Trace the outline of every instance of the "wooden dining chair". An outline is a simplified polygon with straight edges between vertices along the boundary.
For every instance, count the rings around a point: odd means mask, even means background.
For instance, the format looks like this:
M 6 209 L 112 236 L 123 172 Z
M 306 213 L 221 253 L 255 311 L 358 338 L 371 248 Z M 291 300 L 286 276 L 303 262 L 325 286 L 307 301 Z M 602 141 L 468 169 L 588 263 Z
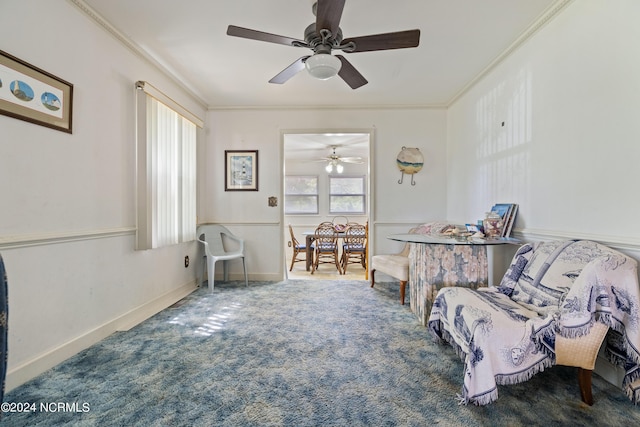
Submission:
M 366 271 L 366 261 L 367 257 L 366 250 L 367 230 L 364 225 L 352 223 L 346 230 L 343 243 L 343 248 L 341 260 L 342 272 L 346 273 L 348 264 L 360 264 Z
M 306 254 L 307 252 L 306 243 L 300 243 L 295 236 L 292 226 L 289 223 L 290 238 L 291 236 L 290 244 L 292 248 L 293 252 L 291 265 L 290 270 L 291 272 L 293 268 L 295 263 L 295 262 L 306 261 Z M 300 254 L 304 254 L 305 258 L 301 259 L 297 259 Z M 310 247 L 313 249 L 313 246 Z
M 321 224 L 316 229 L 314 234 L 315 258 L 312 267 L 311 275 L 318 269 L 318 265 L 322 263 L 334 263 L 339 273 L 342 274 L 338 254 L 338 236 L 333 226 L 329 224 Z

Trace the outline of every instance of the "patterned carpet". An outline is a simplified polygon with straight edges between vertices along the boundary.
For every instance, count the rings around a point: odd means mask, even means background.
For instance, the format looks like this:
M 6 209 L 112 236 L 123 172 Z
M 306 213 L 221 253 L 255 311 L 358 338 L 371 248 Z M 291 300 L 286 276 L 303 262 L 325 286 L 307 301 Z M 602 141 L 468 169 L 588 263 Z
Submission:
M 553 367 L 523 384 L 499 387 L 499 401 L 485 407 L 458 406 L 456 399 L 462 385 L 462 363 L 450 347 L 437 345 L 406 306 L 398 304 L 398 283 L 378 284 L 372 290 L 366 281 L 290 281 L 278 283 L 218 283 L 212 296 L 205 287 L 129 331 L 116 333 L 5 396 L 5 402 L 34 403 L 34 411 L 4 414 L 0 425 L 17 426 L 93 425 L 102 426 L 419 426 L 435 425 L 452 426 L 623 426 L 640 425 L 640 408 L 633 405 L 622 391 L 594 375 L 594 407 L 581 404 L 575 371 L 571 368 Z

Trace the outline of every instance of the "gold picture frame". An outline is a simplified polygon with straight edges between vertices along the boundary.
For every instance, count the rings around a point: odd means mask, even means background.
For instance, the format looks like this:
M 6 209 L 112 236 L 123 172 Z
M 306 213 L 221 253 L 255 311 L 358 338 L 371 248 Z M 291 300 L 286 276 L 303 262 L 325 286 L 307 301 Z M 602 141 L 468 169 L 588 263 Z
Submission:
M 73 85 L 12 55 L 0 50 L 0 114 L 72 134 Z

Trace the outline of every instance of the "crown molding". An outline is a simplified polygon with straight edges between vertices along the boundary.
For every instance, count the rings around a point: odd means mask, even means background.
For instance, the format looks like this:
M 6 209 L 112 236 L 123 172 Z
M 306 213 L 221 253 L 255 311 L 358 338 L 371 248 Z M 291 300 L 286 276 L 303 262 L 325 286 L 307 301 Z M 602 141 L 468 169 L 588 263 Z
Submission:
M 529 40 L 549 22 L 564 10 L 570 4 L 575 0 L 558 0 L 547 8 L 516 40 L 493 60 L 478 74 L 463 87 L 447 104 L 447 108 L 454 104 L 460 98 L 510 56 L 526 42 Z
M 212 106 L 207 109 L 210 111 L 229 111 L 252 110 L 260 111 L 261 110 L 269 110 L 273 111 L 280 110 L 333 110 L 396 110 L 446 110 L 449 105 L 442 104 L 428 105 L 423 105 L 286 105 L 278 106 L 274 105 L 264 106 Z
M 349 106 L 339 105 L 312 106 L 308 105 L 258 106 L 253 105 L 239 106 L 211 106 L 199 95 L 197 90 L 185 84 L 187 80 L 181 77 L 175 70 L 171 70 L 151 56 L 143 49 L 114 27 L 96 11 L 83 0 L 67 0 L 139 57 L 146 61 L 168 77 L 199 103 L 205 109 L 209 111 L 237 111 L 252 110 L 256 111 L 297 110 L 399 110 L 405 109 L 446 110 L 521 46 L 530 39 L 543 27 L 575 0 L 557 0 L 540 15 L 516 40 L 493 60 L 446 103 L 440 104 L 396 105 L 353 105 Z
M 199 95 L 195 89 L 185 84 L 186 80 L 179 75 L 175 70 L 171 70 L 159 62 L 112 25 L 103 17 L 83 0 L 66 0 L 75 6 L 89 18 L 105 30 L 137 56 L 147 62 L 166 76 L 200 104 L 203 109 L 208 109 L 208 103 Z

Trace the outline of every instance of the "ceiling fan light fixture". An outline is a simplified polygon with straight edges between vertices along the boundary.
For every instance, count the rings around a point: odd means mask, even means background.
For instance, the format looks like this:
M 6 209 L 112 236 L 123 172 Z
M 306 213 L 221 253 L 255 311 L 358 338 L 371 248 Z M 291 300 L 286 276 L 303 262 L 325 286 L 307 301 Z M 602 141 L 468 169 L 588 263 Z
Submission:
M 340 59 L 330 54 L 322 53 L 317 53 L 305 60 L 305 66 L 310 75 L 317 79 L 324 80 L 328 79 L 336 75 L 340 70 L 342 64 Z
M 336 168 L 337 172 L 337 173 L 341 174 L 343 172 L 344 168 L 342 164 L 337 164 Z

